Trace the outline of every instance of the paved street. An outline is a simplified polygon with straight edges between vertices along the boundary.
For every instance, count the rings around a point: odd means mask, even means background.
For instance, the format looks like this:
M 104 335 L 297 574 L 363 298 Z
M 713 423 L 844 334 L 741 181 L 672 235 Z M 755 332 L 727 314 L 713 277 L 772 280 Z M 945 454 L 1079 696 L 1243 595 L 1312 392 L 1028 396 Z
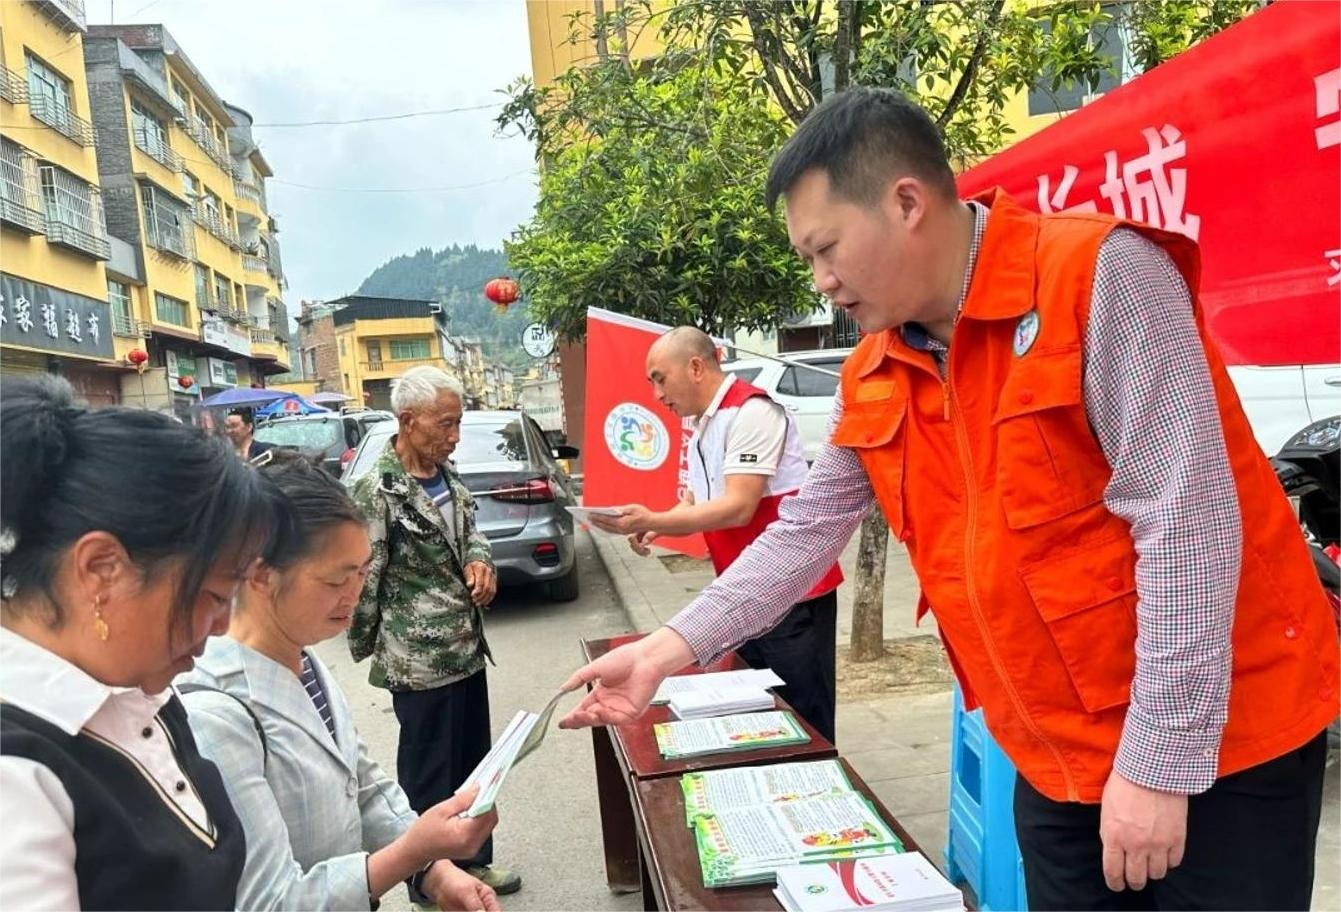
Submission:
M 503 791 L 494 851 L 499 864 L 517 869 L 524 878 L 523 890 L 502 900 L 506 910 L 629 910 L 640 908 L 639 895 L 613 896 L 605 887 L 589 733 L 551 729 L 544 745 L 512 773 Z M 583 592 L 579 601 L 561 605 L 548 602 L 541 591 L 504 590 L 487 617 L 487 632 L 498 666 L 490 669 L 490 696 L 494 735 L 498 735 L 518 709 L 540 710 L 566 675 L 579 665 L 578 638 L 611 635 L 626 631 L 628 626 L 608 579 L 594 555 L 588 535 L 578 536 Z M 373 755 L 394 775 L 397 728 L 387 692 L 370 687 L 366 681 L 368 662 L 354 667 L 342 637 L 317 648 L 347 695 L 360 730 Z M 398 887 L 382 902 L 382 910 L 410 909 L 404 889 Z

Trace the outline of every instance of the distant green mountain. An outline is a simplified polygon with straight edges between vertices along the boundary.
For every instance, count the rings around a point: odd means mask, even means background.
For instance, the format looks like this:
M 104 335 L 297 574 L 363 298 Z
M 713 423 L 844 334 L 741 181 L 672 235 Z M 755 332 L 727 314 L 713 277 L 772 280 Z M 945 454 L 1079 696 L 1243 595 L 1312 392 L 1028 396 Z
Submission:
M 506 256 L 499 250 L 455 245 L 438 251 L 425 247 L 412 254 L 394 257 L 373 271 L 360 285 L 358 292 L 372 295 L 429 299 L 441 302 L 450 320 L 450 332 L 454 335 L 481 340 L 485 356 L 490 360 L 519 370 L 532 362 L 520 347 L 522 329 L 530 322 L 524 302 L 517 301 L 502 315 L 496 314 L 495 305 L 484 296 L 484 286 L 490 279 L 509 274 Z

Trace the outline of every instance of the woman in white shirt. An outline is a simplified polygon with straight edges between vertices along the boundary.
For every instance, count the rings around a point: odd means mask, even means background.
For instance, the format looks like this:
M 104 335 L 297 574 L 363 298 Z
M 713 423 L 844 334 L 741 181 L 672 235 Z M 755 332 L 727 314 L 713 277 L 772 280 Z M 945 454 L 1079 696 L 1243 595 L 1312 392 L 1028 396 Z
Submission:
M 69 384 L 54 377 L 6 378 L 0 392 L 0 668 L 0 907 L 7 909 L 234 909 L 245 853 L 243 835 L 216 768 L 198 754 L 182 707 L 169 686 L 174 676 L 190 669 L 209 636 L 225 630 L 235 592 L 271 530 L 272 504 L 254 470 L 237 460 L 226 444 L 161 414 L 130 408 L 87 409 L 76 406 Z
M 212 642 L 193 673 L 178 680 L 201 752 L 218 764 L 247 836 L 247 859 L 238 895 L 240 909 L 366 909 L 399 881 L 409 879 L 443 909 L 498 909 L 493 890 L 444 859 L 473 856 L 497 822 L 495 813 L 472 819 L 457 816 L 470 805 L 473 792 L 443 802 L 417 818 L 401 788 L 369 757 L 342 693 L 321 661 L 308 647 L 346 631 L 361 591 L 371 551 L 362 516 L 337 480 L 306 460 L 279 453 L 259 471 L 274 490 L 284 521 L 245 585 L 227 635 Z

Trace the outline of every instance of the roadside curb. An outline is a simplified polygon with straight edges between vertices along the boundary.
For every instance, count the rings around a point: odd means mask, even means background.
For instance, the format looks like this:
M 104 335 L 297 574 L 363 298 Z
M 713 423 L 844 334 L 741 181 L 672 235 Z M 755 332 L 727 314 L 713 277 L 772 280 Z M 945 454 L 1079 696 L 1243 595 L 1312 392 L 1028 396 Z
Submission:
M 591 529 L 587 524 L 579 523 L 578 527 L 592 540 L 597 555 L 611 581 L 617 596 L 627 616 L 632 630 L 640 632 L 651 632 L 662 625 L 647 595 L 637 582 L 617 548 L 624 543 L 622 538 Z

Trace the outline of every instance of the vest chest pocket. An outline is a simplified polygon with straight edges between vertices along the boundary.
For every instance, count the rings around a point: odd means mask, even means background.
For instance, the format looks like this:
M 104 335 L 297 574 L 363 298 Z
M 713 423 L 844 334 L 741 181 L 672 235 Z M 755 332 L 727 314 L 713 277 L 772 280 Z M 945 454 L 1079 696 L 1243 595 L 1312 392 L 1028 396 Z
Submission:
M 1111 471 L 1088 423 L 1082 389 L 1082 351 L 1077 345 L 1061 349 L 1035 351 L 1015 360 L 1002 388 L 992 422 L 996 446 L 996 487 L 1008 526 L 1014 530 L 1036 526 L 1100 503 Z
M 830 444 L 853 450 L 861 460 L 871 481 L 872 487 L 892 533 L 901 541 L 906 539 L 903 492 L 906 434 L 903 427 L 908 405 L 907 398 L 888 398 L 869 402 L 845 402 L 843 414 L 831 436 Z
M 1085 710 L 1092 713 L 1124 704 L 1130 701 L 1130 690 L 1135 671 L 1137 626 L 1136 617 L 1135 555 L 1127 541 L 1117 540 L 1085 546 L 1083 551 L 1019 569 L 1019 574 L 1044 624 Z

